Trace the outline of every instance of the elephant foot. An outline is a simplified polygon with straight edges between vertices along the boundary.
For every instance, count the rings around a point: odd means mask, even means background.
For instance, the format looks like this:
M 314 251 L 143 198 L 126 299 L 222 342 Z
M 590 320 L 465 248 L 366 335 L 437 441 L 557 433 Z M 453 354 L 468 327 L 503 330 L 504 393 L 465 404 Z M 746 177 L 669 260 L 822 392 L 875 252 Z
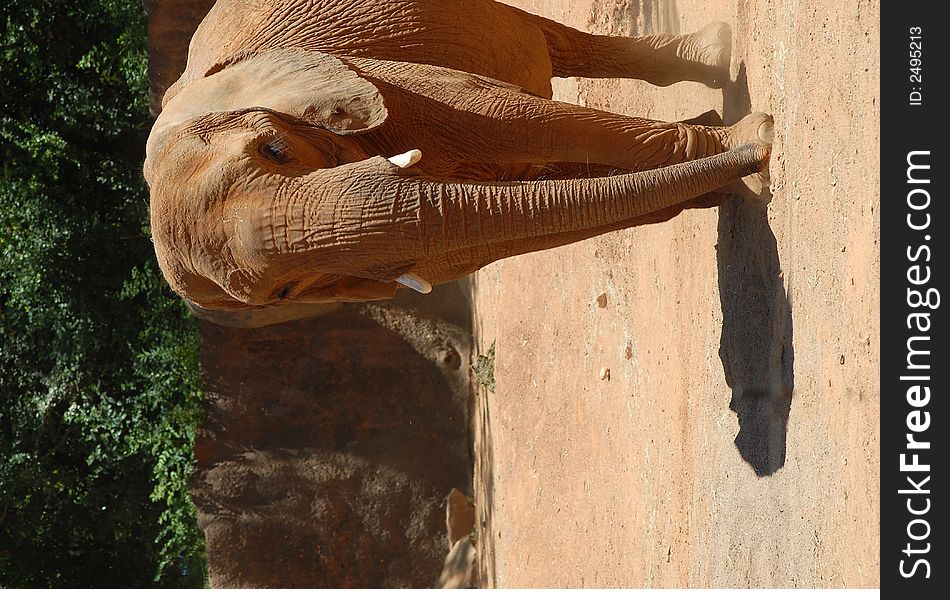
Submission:
M 774 120 L 771 115 L 760 112 L 755 112 L 745 117 L 737 123 L 727 129 L 724 144 L 726 150 L 730 150 L 749 143 L 758 143 L 763 144 L 770 148 L 774 139 Z M 770 189 L 769 163 L 767 161 L 759 172 L 745 177 L 721 191 L 741 195 L 745 200 L 762 201 L 770 199 Z
M 732 29 L 727 23 L 716 22 L 707 25 L 698 31 L 684 36 L 677 50 L 677 56 L 689 63 L 692 71 L 688 80 L 700 82 L 712 88 L 722 88 L 729 80 L 729 73 L 732 45 Z

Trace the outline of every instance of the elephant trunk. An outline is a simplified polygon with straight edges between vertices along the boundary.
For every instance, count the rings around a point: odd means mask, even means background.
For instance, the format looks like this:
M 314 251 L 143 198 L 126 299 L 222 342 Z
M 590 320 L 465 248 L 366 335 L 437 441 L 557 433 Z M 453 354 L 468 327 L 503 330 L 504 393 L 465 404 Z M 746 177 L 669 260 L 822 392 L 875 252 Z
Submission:
M 351 167 L 340 185 L 339 172 L 332 187 L 343 196 L 329 193 L 330 184 L 320 184 L 317 195 L 295 192 L 277 213 L 284 212 L 274 230 L 275 247 L 279 253 L 307 252 L 316 263 L 314 269 L 390 282 L 411 271 L 435 283 L 453 279 L 501 258 L 570 243 L 589 229 L 594 236 L 606 227 L 653 213 L 719 189 L 760 170 L 770 157 L 766 145 L 751 144 L 714 156 L 652 170 L 600 178 L 500 183 L 444 183 L 410 176 L 382 159 L 370 159 Z
M 518 248 L 518 241 L 595 229 L 629 220 L 662 210 L 723 187 L 743 177 L 758 172 L 769 155 L 766 146 L 749 144 L 733 151 L 653 170 L 598 178 L 485 184 L 449 184 L 422 182 L 418 183 L 426 212 L 422 218 L 434 222 L 425 227 L 427 246 L 449 250 L 495 243 L 511 242 Z

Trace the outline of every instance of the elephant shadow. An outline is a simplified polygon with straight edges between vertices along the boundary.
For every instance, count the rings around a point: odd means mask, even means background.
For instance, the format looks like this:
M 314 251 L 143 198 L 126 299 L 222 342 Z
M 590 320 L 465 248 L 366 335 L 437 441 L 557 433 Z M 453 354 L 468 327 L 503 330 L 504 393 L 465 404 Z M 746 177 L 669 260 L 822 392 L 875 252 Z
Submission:
M 740 430 L 735 439 L 735 444 L 743 458 L 760 477 L 773 474 L 785 464 L 787 428 L 794 386 L 793 322 L 790 301 L 791 285 L 786 289 L 775 238 L 769 224 L 767 203 L 747 202 L 732 196 L 719 210 L 717 254 L 720 299 L 723 319 L 719 353 L 727 385 L 732 389 L 730 409 L 737 414 Z M 728 126 L 751 112 L 745 65 L 741 63 L 736 81 L 724 88 L 724 121 Z

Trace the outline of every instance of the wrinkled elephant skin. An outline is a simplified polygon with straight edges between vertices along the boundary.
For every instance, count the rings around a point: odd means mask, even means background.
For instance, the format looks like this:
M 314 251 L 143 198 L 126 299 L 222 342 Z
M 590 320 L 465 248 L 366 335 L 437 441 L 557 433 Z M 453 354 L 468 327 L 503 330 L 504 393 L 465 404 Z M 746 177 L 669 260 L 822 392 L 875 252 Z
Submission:
M 773 132 L 771 116 L 755 112 L 731 127 L 662 122 L 614 114 L 551 100 L 551 76 L 632 77 L 663 85 L 686 80 L 720 88 L 728 79 L 732 30 L 718 22 L 691 34 L 627 38 L 590 35 L 491 0 L 424 0 L 378 1 L 220 0 L 193 36 L 186 70 L 167 93 L 148 142 L 145 174 L 151 189 L 152 234 L 161 268 L 173 289 L 203 311 L 236 311 L 389 298 L 402 286 L 424 293 L 433 285 L 457 279 L 501 258 L 560 246 L 617 229 L 669 219 L 688 207 L 717 205 L 726 190 L 763 193 Z

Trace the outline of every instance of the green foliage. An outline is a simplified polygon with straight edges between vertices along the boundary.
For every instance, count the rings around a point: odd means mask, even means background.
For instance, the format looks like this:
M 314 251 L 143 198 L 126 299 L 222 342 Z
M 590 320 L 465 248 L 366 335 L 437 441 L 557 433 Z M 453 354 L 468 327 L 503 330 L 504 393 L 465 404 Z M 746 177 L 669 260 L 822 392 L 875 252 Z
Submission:
M 0 587 L 88 586 L 103 587 L 202 586 L 205 571 L 203 541 L 186 488 L 193 469 L 193 439 L 202 411 L 196 328 L 180 301 L 171 294 L 158 271 L 148 232 L 147 195 L 141 171 L 148 128 L 145 19 L 140 0 L 0 0 L 0 286 Z
M 494 339 L 486 355 L 478 355 L 472 363 L 471 368 L 477 383 L 493 393 L 497 390 L 494 375 L 495 345 Z

